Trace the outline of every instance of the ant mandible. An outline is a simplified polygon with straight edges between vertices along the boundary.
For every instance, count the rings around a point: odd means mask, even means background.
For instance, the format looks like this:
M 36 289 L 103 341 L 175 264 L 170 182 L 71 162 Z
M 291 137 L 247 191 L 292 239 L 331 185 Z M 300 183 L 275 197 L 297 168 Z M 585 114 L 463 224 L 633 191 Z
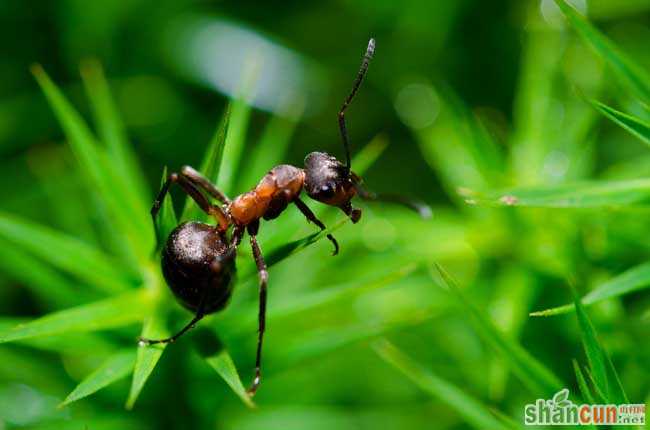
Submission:
M 155 340 L 140 338 L 140 345 L 174 342 L 206 315 L 219 311 L 225 307 L 232 293 L 231 281 L 235 274 L 236 251 L 245 231 L 249 234 L 251 247 L 259 275 L 259 313 L 255 376 L 248 392 L 252 396 L 259 386 L 261 378 L 261 358 L 265 321 L 268 272 L 261 250 L 256 238 L 261 219 L 270 220 L 277 218 L 291 202 L 312 222 L 322 230 L 327 228 L 299 197 L 303 188 L 311 198 L 331 206 L 339 207 L 355 224 L 361 218 L 361 210 L 351 206 L 351 199 L 356 195 L 365 200 L 383 200 L 399 203 L 418 211 L 424 218 L 430 214 L 428 206 L 397 196 L 381 196 L 361 188 L 361 178 L 352 172 L 347 131 L 345 120 L 345 112 L 363 81 L 375 49 L 375 40 L 371 38 L 351 92 L 345 100 L 338 114 L 338 120 L 346 157 L 345 165 L 329 154 L 322 152 L 312 152 L 306 156 L 304 169 L 288 165 L 277 165 L 265 175 L 254 189 L 231 200 L 205 177 L 191 167 L 185 165 L 179 173 L 171 173 L 163 185 L 151 209 L 154 225 L 162 202 L 172 184 L 177 183 L 198 205 L 202 210 L 216 220 L 216 226 L 198 222 L 185 222 L 177 226 L 170 234 L 162 251 L 161 265 L 164 278 L 178 301 L 185 307 L 195 313 L 194 318 L 176 334 L 168 338 Z M 334 247 L 333 256 L 339 252 L 339 246 L 332 234 L 326 234 Z M 205 194 L 219 201 L 221 205 L 212 204 Z M 230 225 L 234 225 L 230 240 L 226 237 Z

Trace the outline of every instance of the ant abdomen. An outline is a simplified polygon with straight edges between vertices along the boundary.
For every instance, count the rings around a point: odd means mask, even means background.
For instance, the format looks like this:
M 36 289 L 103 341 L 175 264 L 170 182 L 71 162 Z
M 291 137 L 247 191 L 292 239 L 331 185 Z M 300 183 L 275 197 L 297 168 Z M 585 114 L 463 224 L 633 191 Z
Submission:
M 186 222 L 181 224 L 172 231 L 163 250 L 161 266 L 164 277 L 177 300 L 185 307 L 196 312 L 201 308 L 204 314 L 212 313 L 224 307 L 227 303 L 232 292 L 233 278 L 236 272 L 235 263 L 235 253 L 221 233 L 213 226 L 198 222 Z

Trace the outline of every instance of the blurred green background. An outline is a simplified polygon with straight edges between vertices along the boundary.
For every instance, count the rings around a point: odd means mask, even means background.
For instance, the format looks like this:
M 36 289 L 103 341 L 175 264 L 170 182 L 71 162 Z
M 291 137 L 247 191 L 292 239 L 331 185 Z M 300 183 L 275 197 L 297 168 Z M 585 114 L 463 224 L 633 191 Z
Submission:
M 137 428 L 296 429 L 512 428 L 522 426 L 523 406 L 567 386 L 578 403 L 581 396 L 572 359 L 589 374 L 588 383 L 595 392 L 600 384 L 598 366 L 587 359 L 582 343 L 593 344 L 571 309 L 561 316 L 533 317 L 528 313 L 572 302 L 571 284 L 581 296 L 605 286 L 611 294 L 586 308 L 604 351 L 610 356 L 630 403 L 647 403 L 650 390 L 650 295 L 642 289 L 650 283 L 648 214 L 650 162 L 646 81 L 633 79 L 650 69 L 650 0 L 577 0 L 572 2 L 635 66 L 628 71 L 570 26 L 554 1 L 437 1 L 239 2 L 119 0 L 0 1 L 0 30 L 4 36 L 0 74 L 0 310 L 0 341 L 11 340 L 12 326 L 56 311 L 98 301 L 144 286 L 155 298 L 120 301 L 124 310 L 107 316 L 92 307 L 86 316 L 63 314 L 70 327 L 46 321 L 33 333 L 0 345 L 0 428 Z M 315 232 L 292 208 L 275 222 L 262 224 L 259 242 L 272 261 L 263 384 L 250 410 L 207 363 L 196 345 L 222 342 L 247 386 L 254 365 L 257 289 L 250 252 L 245 245 L 238 258 L 240 276 L 230 308 L 200 324 L 203 330 L 149 357 L 138 351 L 136 378 L 146 382 L 141 392 L 131 387 L 134 355 L 143 320 L 177 330 L 190 318 L 161 283 L 155 258 L 150 260 L 153 234 L 147 213 L 165 166 L 174 171 L 185 163 L 199 168 L 229 101 L 233 99 L 223 166 L 215 182 L 233 196 L 250 188 L 272 166 L 282 162 L 301 166 L 306 153 L 319 149 L 343 158 L 336 117 L 371 35 L 378 43 L 368 76 L 347 115 L 354 159 L 370 189 L 417 197 L 433 206 L 433 218 L 426 221 L 396 206 L 359 203 L 365 212 L 359 225 L 338 224 L 343 215 L 308 201 L 328 226 L 335 226 L 342 254 L 330 258 L 330 244 L 321 240 L 289 256 L 280 246 Z M 39 63 L 108 149 L 106 176 L 114 175 L 117 200 L 111 202 L 75 141 L 69 113 L 57 118 L 28 68 Z M 137 164 L 115 165 L 111 124 L 119 124 L 102 106 L 100 63 Z M 119 381 L 62 409 L 55 408 L 79 383 L 104 364 L 119 365 Z M 603 116 L 586 99 L 596 99 L 634 116 L 640 123 L 636 136 Z M 439 278 L 436 261 L 458 280 L 460 292 Z M 122 203 L 125 188 L 134 188 L 139 199 Z M 179 217 L 183 196 L 172 192 Z M 139 374 L 149 359 L 151 374 Z M 130 391 L 132 411 L 123 408 Z

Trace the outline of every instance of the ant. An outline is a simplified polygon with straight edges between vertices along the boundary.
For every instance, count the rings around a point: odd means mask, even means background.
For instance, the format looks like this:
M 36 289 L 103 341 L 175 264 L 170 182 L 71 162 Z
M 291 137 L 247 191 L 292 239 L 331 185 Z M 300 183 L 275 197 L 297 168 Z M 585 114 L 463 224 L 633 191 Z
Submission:
M 367 191 L 361 187 L 361 178 L 351 171 L 349 142 L 344 113 L 360 87 L 375 49 L 375 40 L 371 38 L 351 92 L 345 100 L 338 114 L 338 120 L 346 157 L 345 165 L 329 154 L 322 152 L 312 152 L 306 156 L 304 169 L 288 165 L 280 165 L 273 168 L 265 175 L 254 189 L 231 200 L 205 177 L 191 167 L 185 165 L 179 173 L 171 173 L 162 187 L 151 209 L 154 225 L 163 200 L 173 183 L 178 184 L 198 205 L 202 210 L 216 220 L 217 226 L 198 222 L 185 222 L 177 226 L 170 234 L 162 250 L 161 263 L 164 278 L 178 301 L 185 307 L 195 313 L 194 318 L 175 335 L 164 339 L 139 339 L 140 346 L 174 342 L 206 315 L 219 311 L 226 306 L 232 293 L 232 282 L 236 271 L 235 265 L 236 251 L 245 232 L 249 234 L 250 242 L 259 277 L 259 315 L 255 375 L 248 393 L 253 396 L 261 383 L 261 355 L 265 324 L 268 272 L 257 238 L 261 218 L 273 221 L 292 203 L 300 210 L 309 222 L 313 222 L 323 231 L 326 227 L 299 197 L 304 188 L 309 197 L 323 203 L 340 208 L 355 224 L 361 218 L 361 210 L 352 207 L 351 200 L 356 195 L 365 200 L 382 200 L 396 202 L 415 210 L 425 217 L 431 215 L 428 206 L 405 199 L 400 196 L 383 196 Z M 334 247 L 333 256 L 339 252 L 339 244 L 331 234 L 326 235 Z M 217 200 L 221 205 L 210 203 L 206 194 Z M 229 241 L 226 232 L 234 225 Z

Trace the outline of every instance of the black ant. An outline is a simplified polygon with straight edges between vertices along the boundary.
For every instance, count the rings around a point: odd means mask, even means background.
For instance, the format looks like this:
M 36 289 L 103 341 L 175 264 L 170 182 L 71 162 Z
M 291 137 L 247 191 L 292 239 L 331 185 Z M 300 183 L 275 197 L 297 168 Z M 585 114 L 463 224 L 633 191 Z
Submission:
M 159 340 L 140 339 L 140 345 L 174 342 L 206 315 L 224 309 L 232 293 L 231 281 L 235 273 L 236 250 L 245 232 L 249 234 L 251 245 L 259 276 L 259 320 L 255 376 L 249 391 L 252 396 L 260 385 L 262 341 L 264 337 L 268 271 L 256 238 L 261 219 L 270 220 L 277 218 L 291 202 L 303 213 L 307 220 L 314 223 L 323 231 L 326 227 L 299 197 L 303 187 L 311 198 L 331 206 L 339 207 L 355 224 L 361 218 L 361 210 L 351 206 L 351 199 L 356 195 L 363 199 L 392 201 L 408 206 L 426 217 L 430 212 L 427 206 L 396 196 L 379 196 L 362 189 L 360 177 L 352 172 L 345 116 L 345 112 L 363 81 L 375 49 L 375 40 L 371 38 L 351 92 L 345 100 L 338 114 L 339 125 L 346 156 L 345 166 L 329 153 L 313 152 L 306 156 L 304 169 L 288 165 L 279 165 L 270 170 L 254 189 L 231 200 L 205 177 L 189 166 L 184 166 L 179 173 L 170 174 L 154 202 L 151 212 L 154 222 L 171 184 L 176 183 L 208 214 L 216 219 L 216 226 L 198 222 L 185 222 L 176 227 L 170 235 L 162 251 L 162 271 L 166 281 L 177 299 L 182 305 L 195 313 L 194 318 L 174 336 Z M 339 252 L 339 246 L 332 234 L 326 234 L 334 247 L 334 256 Z M 204 193 L 219 201 L 221 205 L 212 204 Z M 226 236 L 231 223 L 234 227 L 230 240 Z

